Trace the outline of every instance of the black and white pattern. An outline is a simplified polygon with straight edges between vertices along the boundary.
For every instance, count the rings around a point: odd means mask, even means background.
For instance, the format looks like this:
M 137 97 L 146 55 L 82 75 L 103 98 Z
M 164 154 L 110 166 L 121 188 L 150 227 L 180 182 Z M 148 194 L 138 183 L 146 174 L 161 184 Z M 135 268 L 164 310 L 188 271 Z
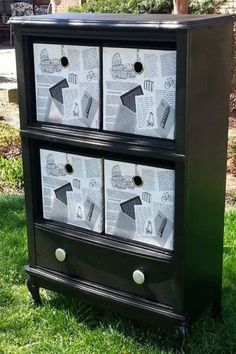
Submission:
M 129 163 L 117 161 L 105 160 L 104 163 L 105 189 L 105 233 L 144 243 L 146 243 L 170 250 L 173 250 L 174 227 L 174 198 L 175 173 L 173 170 Z
M 37 15 L 45 15 L 49 13 L 49 9 L 50 9 L 49 5 L 34 5 L 34 14 Z
M 34 50 L 35 81 L 36 89 L 37 120 L 46 122 L 53 123 L 99 129 L 100 127 L 100 113 L 99 100 L 100 96 L 99 65 L 99 47 L 93 47 L 69 45 L 51 44 L 44 44 L 34 43 Z
M 34 10 L 33 5 L 32 3 L 22 2 L 15 2 L 17 3 L 10 4 L 11 12 L 12 17 L 21 16 L 30 16 L 34 15 Z
M 103 160 L 100 158 L 94 158 L 72 154 L 65 153 L 43 149 L 40 149 L 41 176 L 43 209 L 43 215 L 45 219 L 49 219 L 88 229 L 101 233 L 104 229 L 103 185 Z
M 103 123 L 104 130 L 108 130 L 170 139 L 175 139 L 175 98 L 176 90 L 175 86 L 176 78 L 176 52 L 172 51 L 141 49 L 125 48 L 111 48 L 105 47 L 103 50 L 103 90 L 104 94 L 103 107 L 104 116 Z

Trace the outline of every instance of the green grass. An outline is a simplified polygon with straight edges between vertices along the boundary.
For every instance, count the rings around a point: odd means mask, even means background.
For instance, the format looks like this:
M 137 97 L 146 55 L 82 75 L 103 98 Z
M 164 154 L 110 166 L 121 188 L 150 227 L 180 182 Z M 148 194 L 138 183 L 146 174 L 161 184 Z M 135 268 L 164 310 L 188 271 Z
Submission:
M 26 229 L 25 225 L 24 204 L 22 197 L 15 196 L 0 196 L 0 353 L 33 353 L 37 354 L 44 353 L 69 353 L 74 354 L 79 353 L 88 354 L 99 353 L 103 354 L 152 353 L 176 353 L 176 346 L 174 338 L 163 331 L 131 321 L 123 319 L 115 314 L 100 311 L 78 300 L 73 300 L 41 289 L 43 300 L 43 307 L 34 308 L 31 298 L 25 285 L 26 277 L 23 268 L 27 261 Z M 225 223 L 225 234 L 223 288 L 224 323 L 214 322 L 210 316 L 208 311 L 191 329 L 189 341 L 186 348 L 186 353 L 207 354 L 236 353 L 236 211 L 227 212 Z
M 0 157 L 0 180 L 2 185 L 2 182 L 7 183 L 11 186 L 16 189 L 22 189 L 23 183 L 23 172 L 22 159 L 20 158 L 16 158 L 12 157 L 8 158 L 7 159 L 1 156 Z
M 9 189 L 21 190 L 23 185 L 23 172 L 21 154 L 21 144 L 20 139 L 19 130 L 3 121 L 0 121 L 0 191 L 9 191 Z

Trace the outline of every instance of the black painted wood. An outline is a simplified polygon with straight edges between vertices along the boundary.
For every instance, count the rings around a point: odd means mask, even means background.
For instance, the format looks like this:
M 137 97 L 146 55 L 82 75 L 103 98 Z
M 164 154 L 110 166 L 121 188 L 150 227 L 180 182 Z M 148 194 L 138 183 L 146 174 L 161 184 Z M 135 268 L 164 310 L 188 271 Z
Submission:
M 111 288 L 124 291 L 128 293 L 137 295 L 146 299 L 152 300 L 162 304 L 172 306 L 174 302 L 176 285 L 173 276 L 173 263 L 160 261 L 156 258 L 152 259 L 141 255 L 134 255 L 130 252 L 120 251 L 108 247 L 104 247 L 103 243 L 96 244 L 85 242 L 77 238 L 59 235 L 52 231 L 47 231 L 43 228 L 36 227 L 35 233 L 36 253 L 36 265 L 72 276 L 110 287 Z M 132 274 L 137 269 L 142 269 L 145 275 L 146 280 L 144 285 L 137 285 L 132 278 Z M 58 261 L 55 256 L 55 252 L 58 247 L 66 251 L 66 259 L 62 262 Z
M 188 92 L 188 108 L 187 127 L 189 144 L 186 149 L 186 154 L 188 161 L 186 165 L 187 180 L 186 189 L 186 216 L 184 247 L 186 251 L 183 263 L 185 278 L 186 309 L 196 315 L 212 301 L 221 298 L 222 261 L 224 218 L 224 202 L 226 171 L 227 138 L 228 126 L 228 109 L 230 73 L 226 68 L 230 68 L 231 44 L 232 29 L 231 25 L 211 27 L 207 30 L 199 29 L 190 33 L 189 48 L 191 55 L 189 59 Z M 200 46 L 205 49 L 200 51 Z M 205 65 L 208 60 L 210 65 Z
M 89 244 L 94 244 L 104 248 L 121 251 L 133 255 L 138 255 L 147 258 L 159 260 L 166 263 L 170 263 L 174 258 L 173 252 L 161 248 L 153 247 L 149 245 L 138 242 L 133 242 L 117 236 L 105 235 L 94 232 L 92 233 L 86 229 L 78 228 L 68 224 L 65 224 L 50 220 L 43 220 L 39 219 L 41 220 L 35 222 L 35 227 L 46 231 L 47 232 L 53 232 L 63 238 L 64 236 L 69 237 L 73 237 L 81 240 Z
M 115 310 L 127 316 L 165 327 L 175 328 L 184 338 L 188 327 L 209 305 L 213 304 L 214 316 L 221 312 L 221 289 L 223 226 L 228 104 L 230 80 L 230 64 L 233 18 L 229 16 L 188 16 L 160 15 L 146 16 L 94 15 L 67 15 L 31 17 L 13 19 L 15 37 L 23 150 L 29 253 L 29 265 L 26 270 L 36 287 L 42 287 L 74 296 L 81 296 L 94 304 Z M 99 46 L 118 46 L 177 50 L 176 129 L 176 137 L 174 141 L 65 126 L 36 122 L 33 57 L 33 42 L 80 44 L 95 44 Z M 45 148 L 144 164 L 175 169 L 175 231 L 173 252 L 119 238 L 91 232 L 56 222 L 44 220 L 42 214 L 39 149 Z M 134 285 L 131 275 L 132 271 L 139 267 L 144 268 L 148 282 L 143 286 Z M 64 264 L 57 261 L 54 254 L 57 247 L 65 249 L 69 254 Z
M 34 139 L 34 141 L 40 141 L 44 143 L 44 145 L 50 145 L 53 141 L 53 145 L 66 145 L 79 149 L 88 149 L 92 151 L 100 152 L 103 156 L 111 154 L 122 154 L 129 156 L 135 156 L 143 161 L 143 157 L 147 157 L 147 162 L 152 159 L 156 160 L 185 161 L 185 155 L 174 152 L 174 142 L 169 142 L 165 139 L 157 141 L 153 138 L 146 139 L 142 137 L 137 138 L 128 134 L 119 134 L 103 132 L 95 132 L 91 130 L 89 131 L 78 128 L 73 130 L 69 128 L 65 129 L 64 127 L 59 129 L 56 127 L 50 127 L 50 129 L 44 127 L 40 128 L 31 127 L 30 129 L 25 130 L 21 130 L 21 137 Z M 127 149 L 130 153 L 127 155 Z
M 84 13 L 80 14 L 76 13 L 71 14 L 62 14 L 42 16 L 32 16 L 12 18 L 9 23 L 15 24 L 19 23 L 25 27 L 36 26 L 43 26 L 51 27 L 53 26 L 59 28 L 63 27 L 76 29 L 76 27 L 87 30 L 90 28 L 104 29 L 113 30 L 116 26 L 120 32 L 121 29 L 136 31 L 147 29 L 152 29 L 156 30 L 161 29 L 165 30 L 182 29 L 189 29 L 227 23 L 232 23 L 232 16 L 218 15 L 179 15 L 161 14 L 149 15 L 145 14 L 141 15 L 125 14 L 102 14 Z
M 97 284 L 75 278 L 56 272 L 39 268 L 32 268 L 27 265 L 25 269 L 29 276 L 37 278 L 37 285 L 44 288 L 71 296 L 75 296 L 86 300 L 95 305 L 107 310 L 113 311 L 115 310 L 123 315 L 140 321 L 168 328 L 177 328 L 189 325 L 190 319 L 187 314 L 179 315 L 172 310 L 163 306 L 161 306 L 155 302 L 146 300 L 143 298 L 124 292 L 118 290 L 114 290 Z

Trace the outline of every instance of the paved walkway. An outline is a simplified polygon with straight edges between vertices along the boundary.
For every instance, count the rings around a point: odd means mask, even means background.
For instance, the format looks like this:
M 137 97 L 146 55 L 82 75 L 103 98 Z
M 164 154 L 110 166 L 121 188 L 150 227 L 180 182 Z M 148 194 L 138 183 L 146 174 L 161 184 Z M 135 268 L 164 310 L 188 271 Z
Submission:
M 17 88 L 16 71 L 15 52 L 14 48 L 8 45 L 4 45 L 0 44 L 0 112 L 6 122 L 16 127 L 19 127 L 19 118 L 12 118 L 16 115 L 18 115 L 18 108 L 16 105 L 11 106 L 11 102 L 17 102 Z
M 17 88 L 16 75 L 15 51 L 15 50 L 9 46 L 0 45 L 0 90 L 8 90 L 15 89 Z

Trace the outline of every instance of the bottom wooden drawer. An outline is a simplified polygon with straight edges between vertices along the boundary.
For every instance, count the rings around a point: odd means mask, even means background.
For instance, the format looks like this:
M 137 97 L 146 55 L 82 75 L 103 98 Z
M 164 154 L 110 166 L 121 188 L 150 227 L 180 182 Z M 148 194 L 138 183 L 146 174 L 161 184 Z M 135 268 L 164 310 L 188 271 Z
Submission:
M 172 264 L 152 258 L 148 258 L 116 250 L 101 244 L 96 244 L 82 240 L 74 237 L 62 236 L 52 231 L 47 231 L 38 227 L 35 230 L 36 264 L 38 266 L 60 272 L 64 274 L 86 280 L 143 297 L 172 307 L 175 301 L 176 291 L 176 285 L 173 276 Z M 133 273 L 138 270 L 135 274 L 138 281 L 142 280 L 142 274 L 144 274 L 144 280 L 143 284 L 136 284 L 133 278 Z

